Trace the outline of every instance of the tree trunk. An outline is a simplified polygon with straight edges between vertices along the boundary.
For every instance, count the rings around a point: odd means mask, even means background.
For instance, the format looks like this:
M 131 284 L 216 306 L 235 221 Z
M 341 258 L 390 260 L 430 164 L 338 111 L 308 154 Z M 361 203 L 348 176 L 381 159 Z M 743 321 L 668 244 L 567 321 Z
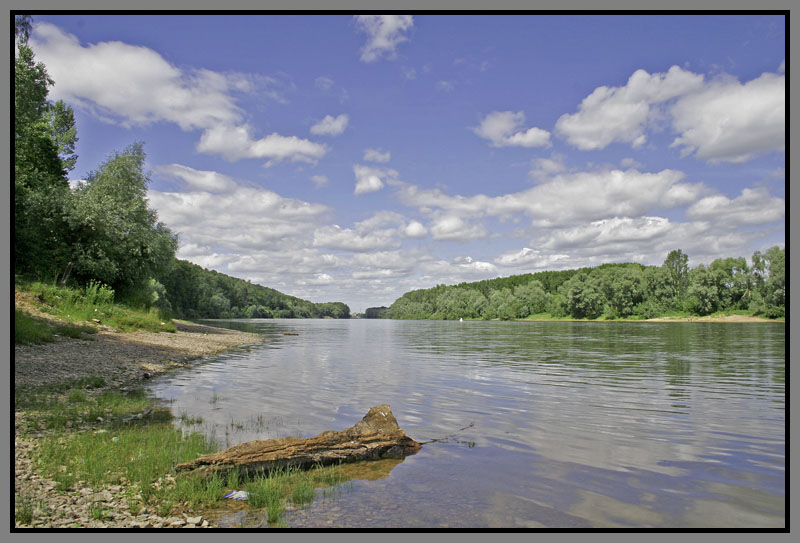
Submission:
M 408 437 L 399 426 L 388 405 L 384 404 L 371 408 L 365 417 L 353 426 L 343 431 L 327 431 L 310 438 L 288 437 L 247 442 L 214 454 L 202 456 L 192 461 L 176 466 L 177 471 L 196 470 L 215 472 L 236 469 L 251 473 L 291 467 L 305 469 L 318 465 L 325 465 L 385 458 L 403 458 L 419 451 L 422 445 Z

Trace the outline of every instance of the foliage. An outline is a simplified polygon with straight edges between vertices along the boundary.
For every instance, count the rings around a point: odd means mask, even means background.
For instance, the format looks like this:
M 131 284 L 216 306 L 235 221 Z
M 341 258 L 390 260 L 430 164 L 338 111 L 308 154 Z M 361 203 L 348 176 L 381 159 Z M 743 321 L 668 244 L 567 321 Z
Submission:
M 79 281 L 100 280 L 116 290 L 143 289 L 151 277 L 165 269 L 177 251 L 177 239 L 157 218 L 156 212 L 148 208 L 146 197 L 148 178 L 144 171 L 145 156 L 142 144 L 133 144 L 121 153 L 115 153 L 95 171 L 88 176 L 87 183 L 75 191 L 68 212 L 71 241 L 71 257 L 75 267 L 74 274 Z
M 364 318 L 371 319 L 388 318 L 388 308 L 384 306 L 379 307 L 375 307 L 367 308 L 364 315 Z
M 604 264 L 596 267 L 571 270 L 540 272 L 448 286 L 444 285 L 409 292 L 398 298 L 385 312 L 378 308 L 369 308 L 373 314 L 398 319 L 450 319 L 469 318 L 506 320 L 548 315 L 552 318 L 570 317 L 576 319 L 618 318 L 647 319 L 669 314 L 708 315 L 718 311 L 732 311 L 745 310 L 772 318 L 785 317 L 785 249 L 774 247 L 763 254 L 757 251 L 752 258 L 752 268 L 743 257 L 717 259 L 708 266 L 701 265 L 693 269 L 688 269 L 688 256 L 680 250 L 670 251 L 662 266 L 645 266 L 638 264 Z
M 159 292 L 160 299 L 168 305 L 175 316 L 186 318 L 350 318 L 350 308 L 342 302 L 314 303 L 284 294 L 276 290 L 258 285 L 211 270 L 206 269 L 184 260 L 173 259 L 170 265 L 156 276 L 159 285 L 163 287 L 163 293 Z

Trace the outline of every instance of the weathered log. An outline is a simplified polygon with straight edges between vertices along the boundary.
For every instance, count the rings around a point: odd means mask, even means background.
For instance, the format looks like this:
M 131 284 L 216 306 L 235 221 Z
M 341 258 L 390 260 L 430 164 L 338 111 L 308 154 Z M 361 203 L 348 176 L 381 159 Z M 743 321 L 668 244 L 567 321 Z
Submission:
M 403 458 L 419 451 L 421 445 L 410 437 L 400 428 L 388 405 L 384 404 L 371 408 L 364 418 L 353 426 L 343 431 L 327 431 L 310 438 L 287 437 L 246 442 L 216 453 L 199 457 L 192 461 L 175 466 L 177 470 L 225 471 L 235 469 L 251 473 L 293 467 L 305 469 L 315 466 L 387 458 Z

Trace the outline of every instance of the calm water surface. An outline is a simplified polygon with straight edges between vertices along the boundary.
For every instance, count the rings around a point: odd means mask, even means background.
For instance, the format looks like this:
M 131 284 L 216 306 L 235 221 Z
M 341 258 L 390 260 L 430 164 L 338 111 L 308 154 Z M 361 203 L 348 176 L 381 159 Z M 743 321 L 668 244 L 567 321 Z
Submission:
M 317 499 L 311 506 L 287 513 L 287 525 L 295 527 L 785 527 L 785 326 L 781 324 L 683 323 L 529 323 L 357 320 L 229 320 L 209 323 L 264 334 L 267 343 L 212 358 L 183 373 L 160 378 L 151 387 L 156 396 L 171 403 L 173 414 L 203 419 L 197 427 L 214 436 L 224 448 L 245 441 L 290 435 L 308 437 L 329 429 L 342 430 L 360 420 L 371 406 L 387 402 L 406 433 L 420 442 L 443 437 L 405 460 L 374 463 L 374 476 L 358 479 L 336 498 Z M 232 515 L 221 523 L 258 525 L 264 519 Z

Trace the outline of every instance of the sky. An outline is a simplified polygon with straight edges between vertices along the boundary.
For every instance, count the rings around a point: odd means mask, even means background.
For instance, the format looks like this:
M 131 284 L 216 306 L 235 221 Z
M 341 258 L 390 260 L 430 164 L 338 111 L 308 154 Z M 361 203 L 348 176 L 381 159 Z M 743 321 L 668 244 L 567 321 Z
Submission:
M 391 303 L 408 290 L 519 274 L 620 262 L 660 265 L 673 248 L 688 254 L 690 268 L 723 257 L 751 257 L 754 251 L 785 245 L 785 20 L 777 15 L 277 15 L 70 15 L 36 15 L 30 45 L 55 82 L 48 97 L 63 100 L 75 109 L 79 159 L 69 178 L 77 184 L 114 152 L 143 141 L 150 175 L 148 203 L 180 240 L 178 258 L 315 302 L 343 301 L 355 312 Z

